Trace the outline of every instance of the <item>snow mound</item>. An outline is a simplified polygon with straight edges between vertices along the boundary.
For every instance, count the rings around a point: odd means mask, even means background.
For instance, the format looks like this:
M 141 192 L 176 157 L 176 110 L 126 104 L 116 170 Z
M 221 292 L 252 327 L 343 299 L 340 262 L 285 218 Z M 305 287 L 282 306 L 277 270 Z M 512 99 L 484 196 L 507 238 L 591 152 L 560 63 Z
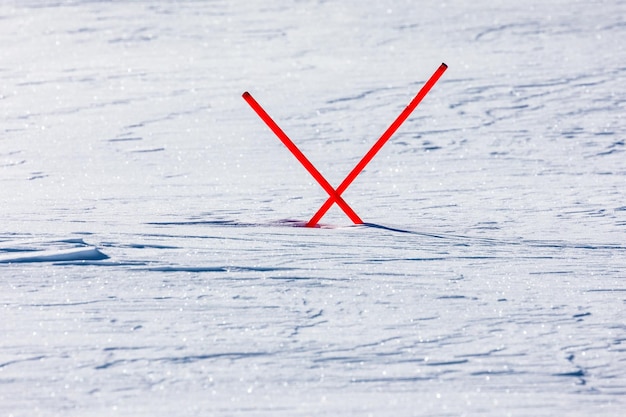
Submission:
M 44 241 L 8 241 L 0 242 L 0 263 L 24 263 L 47 262 L 82 261 L 91 261 L 108 259 L 108 256 L 95 247 L 86 243 L 81 239 L 69 239 L 65 240 L 48 242 Z

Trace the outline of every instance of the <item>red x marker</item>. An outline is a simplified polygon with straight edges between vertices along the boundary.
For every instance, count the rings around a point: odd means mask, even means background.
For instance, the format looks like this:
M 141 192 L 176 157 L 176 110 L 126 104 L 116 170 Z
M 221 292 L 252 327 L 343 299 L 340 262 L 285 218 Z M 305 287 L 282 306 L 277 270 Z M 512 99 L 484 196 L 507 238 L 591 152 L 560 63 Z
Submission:
M 343 199 L 341 195 L 356 178 L 401 125 L 414 110 L 438 80 L 448 67 L 443 62 L 409 104 L 394 121 L 336 189 L 333 188 L 330 184 L 264 110 L 248 92 L 243 93 L 243 97 L 267 125 L 278 137 L 325 190 L 330 196 L 305 226 L 309 227 L 315 227 L 319 221 L 335 202 L 355 224 L 364 224 L 359 217 Z

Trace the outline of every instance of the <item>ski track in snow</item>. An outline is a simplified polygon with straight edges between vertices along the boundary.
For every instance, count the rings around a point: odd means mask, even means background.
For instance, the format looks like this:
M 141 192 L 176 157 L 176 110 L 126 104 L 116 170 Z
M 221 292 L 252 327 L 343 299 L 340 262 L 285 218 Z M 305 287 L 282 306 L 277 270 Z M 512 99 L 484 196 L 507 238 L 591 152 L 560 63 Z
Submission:
M 16 416 L 91 415 L 308 415 L 487 416 L 621 415 L 626 406 L 626 280 L 625 46 L 625 1 L 599 3 L 555 1 L 515 5 L 457 1 L 418 8 L 410 2 L 252 2 L 126 3 L 31 1 L 0 5 L 0 219 L 0 335 L 0 414 Z M 248 89 L 333 185 L 338 185 L 442 61 L 451 67 L 398 132 L 343 195 L 367 224 L 354 227 L 336 206 L 323 218 L 321 228 L 301 228 L 327 196 L 240 97 Z

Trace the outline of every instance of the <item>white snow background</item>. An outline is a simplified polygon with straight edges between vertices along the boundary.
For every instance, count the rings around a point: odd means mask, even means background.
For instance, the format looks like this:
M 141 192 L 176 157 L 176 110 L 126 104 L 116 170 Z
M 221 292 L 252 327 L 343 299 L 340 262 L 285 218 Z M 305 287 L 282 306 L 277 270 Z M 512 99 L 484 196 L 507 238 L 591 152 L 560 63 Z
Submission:
M 621 416 L 626 408 L 626 111 L 626 3 L 622 1 L 340 1 L 215 1 L 198 2 L 1 1 L 0 9 L 0 416 Z M 240 96 L 248 89 L 332 184 L 339 183 L 443 61 L 450 68 L 396 134 L 344 194 L 345 199 L 369 225 L 355 227 L 335 205 L 321 222 L 332 228 L 289 227 L 287 220 L 306 221 L 328 197 Z

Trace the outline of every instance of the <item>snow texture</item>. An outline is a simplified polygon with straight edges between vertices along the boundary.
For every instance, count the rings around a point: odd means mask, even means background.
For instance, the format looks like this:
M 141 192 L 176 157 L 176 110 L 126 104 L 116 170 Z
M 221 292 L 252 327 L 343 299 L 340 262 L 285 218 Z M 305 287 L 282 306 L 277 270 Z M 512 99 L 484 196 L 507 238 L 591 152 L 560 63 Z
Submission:
M 626 89 L 626 1 L 437 1 L 286 1 L 108 2 L 104 1 L 2 1 L 0 12 L 0 416 L 591 416 L 622 416 L 626 406 Z M 345 199 L 368 224 L 355 227 L 336 206 L 322 219 L 323 228 L 299 228 L 328 197 L 240 97 L 247 89 L 336 187 L 443 61 L 450 67 L 409 119 L 344 194 Z

